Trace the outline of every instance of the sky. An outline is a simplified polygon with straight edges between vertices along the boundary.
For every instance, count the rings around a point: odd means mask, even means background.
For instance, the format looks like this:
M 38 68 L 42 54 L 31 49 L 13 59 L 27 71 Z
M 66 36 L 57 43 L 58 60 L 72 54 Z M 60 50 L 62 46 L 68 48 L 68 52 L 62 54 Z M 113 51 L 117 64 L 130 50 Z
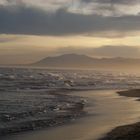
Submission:
M 25 64 L 34 62 L 48 56 L 59 55 L 67 53 L 73 53 L 84 54 L 88 55 L 92 57 L 123 57 L 140 58 L 140 0 L 0 0 L 0 64 Z

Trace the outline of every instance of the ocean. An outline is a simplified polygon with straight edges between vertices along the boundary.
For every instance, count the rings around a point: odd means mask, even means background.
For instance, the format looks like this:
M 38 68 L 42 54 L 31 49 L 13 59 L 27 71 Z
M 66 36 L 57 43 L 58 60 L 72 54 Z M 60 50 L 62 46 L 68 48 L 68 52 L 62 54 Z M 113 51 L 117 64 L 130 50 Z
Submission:
M 87 98 L 73 94 L 68 93 L 71 91 L 91 90 L 95 91 L 100 90 L 118 90 L 125 89 L 140 88 L 140 74 L 136 73 L 116 72 L 109 71 L 85 70 L 68 70 L 46 69 L 24 68 L 0 68 L 0 130 L 0 135 L 6 135 L 10 133 L 15 133 L 23 131 L 35 130 L 39 128 L 50 127 L 59 124 L 67 122 L 66 120 L 73 120 L 80 116 L 84 114 L 85 112 L 78 108 L 79 109 L 75 111 L 73 108 Z M 97 97 L 93 93 L 95 101 Z M 108 102 L 108 97 L 105 103 Z

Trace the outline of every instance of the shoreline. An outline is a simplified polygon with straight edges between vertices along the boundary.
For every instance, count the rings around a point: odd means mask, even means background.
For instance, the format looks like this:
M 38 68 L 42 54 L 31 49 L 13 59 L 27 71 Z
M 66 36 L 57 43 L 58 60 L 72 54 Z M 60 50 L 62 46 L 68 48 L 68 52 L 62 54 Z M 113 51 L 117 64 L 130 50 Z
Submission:
M 127 125 L 119 126 L 115 128 L 104 137 L 99 140 L 139 140 L 140 138 L 140 122 L 135 122 L 137 123 Z M 140 89 L 132 89 L 130 90 L 116 92 L 121 96 L 130 97 L 132 97 L 138 98 L 137 101 L 140 101 Z
M 48 93 L 46 93 L 46 94 L 55 96 L 54 101 L 58 100 L 57 101 L 57 104 L 53 104 L 55 105 L 51 109 L 55 111 L 62 112 L 59 114 L 55 114 L 52 118 L 40 120 L 33 121 L 29 121 L 23 124 L 19 125 L 19 127 L 13 127 L 3 130 L 0 129 L 0 137 L 3 138 L 6 136 L 15 135 L 13 134 L 18 134 L 31 131 L 41 130 L 45 128 L 45 129 L 49 129 L 50 127 L 54 127 L 61 126 L 61 125 L 69 123 L 74 120 L 80 118 L 88 113 L 84 110 L 85 105 L 86 105 L 83 97 L 71 94 L 68 94 L 72 91 L 63 89 L 57 91 L 55 90 Z M 139 140 L 140 136 L 140 122 L 137 123 L 123 126 L 120 126 L 115 128 L 104 137 L 99 140 L 126 140 L 131 139 L 129 140 L 134 140 L 134 136 L 135 136 L 135 140 Z M 121 96 L 132 97 L 140 97 L 140 89 L 131 90 L 126 90 L 115 92 Z M 66 104 L 68 103 L 69 105 L 62 108 L 59 106 L 60 107 L 58 110 L 57 105 L 59 103 L 61 102 L 65 102 Z M 133 94 L 136 93 L 135 95 Z M 43 107 L 43 109 L 42 112 L 44 109 Z M 136 132 L 136 137 L 135 135 Z
M 79 102 L 79 96 L 81 100 L 87 99 L 88 103 L 85 103 L 84 109 L 85 113 L 84 111 L 80 116 L 77 116 L 74 120 L 68 120 L 67 122 L 63 122 L 60 124 L 51 127 L 38 129 L 34 131 L 32 131 L 22 132 L 1 137 L 1 139 L 6 140 L 19 140 L 20 138 L 23 140 L 35 140 L 42 139 L 40 140 L 50 139 L 55 140 L 59 139 L 64 140 L 68 139 L 71 140 L 78 138 L 95 139 L 99 139 L 101 138 L 110 131 L 118 126 L 119 126 L 132 123 L 137 121 L 131 121 L 129 115 L 130 113 L 130 115 L 136 111 L 136 115 L 139 109 L 140 105 L 139 107 L 139 102 L 134 101 L 130 102 L 132 100 L 128 98 L 127 97 L 125 102 L 124 98 L 120 97 L 116 94 L 117 91 L 112 90 L 108 90 L 100 91 L 96 90 L 98 91 L 77 92 L 77 91 L 72 94 L 69 91 L 68 94 L 69 95 Z M 138 109 L 135 110 L 135 104 L 138 108 Z M 90 117 L 88 113 L 86 112 L 90 112 L 91 116 Z M 54 93 L 60 97 L 58 93 Z M 64 95 L 63 94 L 60 90 L 60 94 Z M 115 103 L 111 106 L 109 105 L 113 103 Z M 75 132 L 78 130 L 79 133 Z M 75 95 L 76 96 L 71 96 L 71 95 Z M 72 101 L 74 100 L 71 97 Z M 70 136 L 69 132 L 71 132 Z M 138 115 L 139 117 L 139 112 Z
M 6 127 L 1 127 L 0 130 L 0 137 L 4 137 L 9 135 L 16 134 L 24 132 L 32 131 L 36 130 L 40 130 L 40 129 L 53 127 L 61 125 L 65 123 L 71 122 L 71 121 L 83 116 L 84 115 L 87 113 L 84 110 L 85 102 L 83 98 L 79 96 L 70 95 L 66 93 L 63 93 L 66 91 L 64 90 L 60 91 L 53 91 L 45 93 L 47 95 L 48 95 L 47 99 L 44 101 L 46 102 L 44 106 L 44 102 L 40 107 L 36 109 L 36 106 L 34 106 L 33 110 L 30 110 L 25 112 L 14 114 L 16 113 L 11 113 L 1 114 L 0 117 L 0 121 L 5 124 Z M 40 98 L 40 95 L 36 96 Z M 47 100 L 50 100 L 49 103 Z M 53 97 L 49 97 L 50 96 L 54 96 Z M 50 103 L 51 100 L 52 103 Z

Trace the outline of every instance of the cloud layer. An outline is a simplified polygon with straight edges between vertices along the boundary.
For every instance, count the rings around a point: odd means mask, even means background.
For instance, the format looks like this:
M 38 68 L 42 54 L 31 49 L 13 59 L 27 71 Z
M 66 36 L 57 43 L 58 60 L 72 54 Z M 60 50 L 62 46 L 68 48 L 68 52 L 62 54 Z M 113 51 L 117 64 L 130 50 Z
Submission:
M 136 6 L 136 4 L 140 5 L 140 2 L 137 0 L 132 1 L 128 0 L 99 0 L 101 1 L 93 0 L 77 0 L 73 1 L 69 0 L 29 0 L 0 0 L 0 33 L 13 34 L 19 34 L 52 35 L 75 35 L 79 34 L 108 37 L 124 36 L 129 35 L 136 34 L 140 32 L 140 14 L 138 14 L 138 10 L 133 11 L 134 9 L 129 10 L 124 10 L 124 13 L 121 10 L 122 6 L 130 7 L 130 3 Z M 125 12 L 130 10 L 131 14 L 124 14 Z M 111 5 L 120 5 L 116 7 Z
M 123 35 L 126 33 L 138 31 L 140 30 L 140 15 L 127 15 L 119 17 L 114 17 L 112 16 L 106 17 L 99 15 L 92 14 L 88 15 L 86 15 L 78 13 L 77 14 L 68 12 L 67 9 L 60 9 L 58 10 L 54 13 L 50 13 L 36 8 L 26 7 L 22 6 L 15 10 L 15 6 L 5 6 L 7 7 L 0 6 L 0 33 L 19 34 L 26 34 L 47 35 L 61 35 L 82 34 L 91 34 L 94 36 L 108 36 L 119 35 Z
M 128 5 L 135 4 L 139 3 L 139 0 L 81 0 L 82 2 L 89 3 L 93 3 L 97 2 L 95 3 L 108 4 L 120 4 L 118 5 L 124 4 Z

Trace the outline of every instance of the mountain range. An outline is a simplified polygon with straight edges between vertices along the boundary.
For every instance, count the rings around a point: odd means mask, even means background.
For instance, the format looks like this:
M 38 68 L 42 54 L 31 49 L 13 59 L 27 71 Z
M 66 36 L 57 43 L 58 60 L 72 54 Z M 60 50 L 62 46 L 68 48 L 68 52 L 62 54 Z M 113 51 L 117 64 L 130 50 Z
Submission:
M 128 68 L 126 69 L 133 68 L 140 68 L 140 59 L 130 58 L 117 57 L 113 58 L 95 58 L 84 55 L 74 54 L 66 54 L 62 55 L 53 57 L 47 57 L 39 61 L 32 64 L 33 66 L 46 67 L 66 68 L 103 68 L 107 69 L 114 68 L 120 68 L 118 69 L 124 68 Z

